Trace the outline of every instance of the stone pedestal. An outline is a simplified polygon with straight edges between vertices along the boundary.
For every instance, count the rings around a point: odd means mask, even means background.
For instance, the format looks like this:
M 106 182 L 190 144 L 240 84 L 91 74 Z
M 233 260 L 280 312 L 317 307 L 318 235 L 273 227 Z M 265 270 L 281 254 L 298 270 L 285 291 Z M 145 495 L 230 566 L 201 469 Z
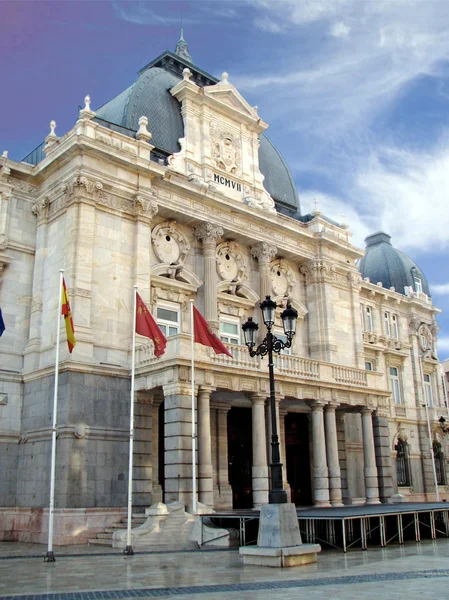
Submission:
M 291 503 L 284 504 L 267 504 L 261 507 L 258 540 L 257 546 L 241 547 L 239 551 L 243 559 L 244 564 L 275 567 L 286 567 L 307 564 L 317 561 L 317 553 L 321 551 L 321 547 L 317 544 L 302 544 L 296 511 L 296 507 Z

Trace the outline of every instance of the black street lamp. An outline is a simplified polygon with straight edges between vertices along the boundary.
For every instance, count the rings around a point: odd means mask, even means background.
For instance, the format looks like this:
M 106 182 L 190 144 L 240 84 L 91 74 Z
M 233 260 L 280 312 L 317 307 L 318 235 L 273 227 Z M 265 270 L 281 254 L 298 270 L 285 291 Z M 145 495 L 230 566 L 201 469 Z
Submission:
M 269 492 L 269 504 L 276 504 L 287 503 L 287 494 L 283 488 L 282 465 L 280 461 L 279 440 L 277 430 L 273 352 L 280 353 L 282 349 L 291 347 L 293 337 L 296 329 L 297 311 L 288 305 L 281 315 L 283 326 L 287 341 L 285 342 L 275 337 L 271 330 L 275 321 L 275 315 L 277 304 L 267 295 L 265 300 L 260 304 L 263 320 L 268 333 L 258 347 L 254 350 L 256 343 L 256 333 L 259 327 L 251 318 L 241 326 L 244 334 L 245 344 L 248 348 L 251 357 L 268 355 L 271 419 L 271 429 L 272 433 L 271 444 L 271 461 L 270 465 L 271 477 L 271 484 Z

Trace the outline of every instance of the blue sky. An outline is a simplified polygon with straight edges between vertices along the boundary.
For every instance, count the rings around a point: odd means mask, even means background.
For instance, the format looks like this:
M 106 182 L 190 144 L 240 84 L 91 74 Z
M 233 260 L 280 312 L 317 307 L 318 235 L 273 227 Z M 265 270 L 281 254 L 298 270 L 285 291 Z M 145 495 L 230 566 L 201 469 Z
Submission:
M 0 151 L 7 149 L 11 158 L 20 160 L 46 137 L 49 120 L 55 119 L 59 136 L 72 127 L 85 94 L 91 94 L 93 108 L 99 107 L 133 82 L 139 69 L 165 49 L 175 49 L 182 14 L 186 39 L 195 64 L 216 76 L 227 70 L 231 80 L 251 104 L 257 104 L 262 118 L 270 124 L 269 134 L 290 166 L 298 188 L 303 213 L 309 211 L 316 197 L 323 212 L 341 221 L 343 212 L 353 234 L 353 241 L 362 248 L 365 235 L 381 229 L 391 234 L 393 244 L 413 257 L 427 274 L 435 303 L 445 311 L 440 317 L 440 358 L 449 357 L 449 11 L 448 0 L 281 0 L 101 1 L 15 2 L 1 2 L 0 49 L 2 60 L 2 92 L 0 96 Z

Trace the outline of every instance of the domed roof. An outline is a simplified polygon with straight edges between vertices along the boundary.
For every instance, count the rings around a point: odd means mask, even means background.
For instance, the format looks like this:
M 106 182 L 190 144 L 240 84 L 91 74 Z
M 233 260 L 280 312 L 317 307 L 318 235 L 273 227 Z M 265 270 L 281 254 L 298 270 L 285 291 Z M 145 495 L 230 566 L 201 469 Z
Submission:
M 185 136 L 180 104 L 168 91 L 182 79 L 182 71 L 187 65 L 192 72 L 192 80 L 200 86 L 216 84 L 218 80 L 199 69 L 186 59 L 186 55 L 176 54 L 166 51 L 142 69 L 136 82 L 96 111 L 97 118 L 133 131 L 137 131 L 139 118 L 146 115 L 149 123 L 148 127 L 152 134 L 151 143 L 159 150 L 172 155 L 180 150 L 178 140 Z M 289 169 L 278 150 L 265 135 L 260 135 L 259 159 L 260 169 L 265 178 L 264 185 L 266 189 L 273 198 L 279 211 L 290 215 L 299 214 L 299 201 L 295 185 Z
M 414 291 L 421 291 L 419 288 L 419 282 L 424 293 L 430 296 L 429 286 L 426 278 L 424 274 L 417 264 L 408 256 L 399 250 L 394 248 L 391 243 L 391 236 L 382 232 L 378 232 L 369 236 L 365 239 L 366 245 L 366 252 L 364 257 L 360 261 L 358 267 L 363 278 L 368 277 L 372 283 L 376 283 L 381 282 L 384 288 L 394 287 L 396 291 L 402 294 L 406 294 L 405 288 L 411 287 Z

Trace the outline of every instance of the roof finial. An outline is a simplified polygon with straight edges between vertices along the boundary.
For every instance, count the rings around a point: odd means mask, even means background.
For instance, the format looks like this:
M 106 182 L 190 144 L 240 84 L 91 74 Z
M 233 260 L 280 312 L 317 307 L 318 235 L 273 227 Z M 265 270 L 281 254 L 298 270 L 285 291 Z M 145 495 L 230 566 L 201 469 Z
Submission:
M 313 201 L 314 205 L 314 209 L 312 213 L 311 212 L 312 216 L 320 216 L 321 214 L 321 210 L 320 212 L 318 201 L 316 197 L 315 196 Z
M 175 49 L 175 54 L 191 63 L 194 62 L 193 61 L 188 49 L 187 44 L 184 38 L 183 25 L 182 16 L 181 18 L 180 37 Z
M 180 36 L 180 41 L 186 41 L 184 40 L 183 31 L 183 17 L 181 14 L 181 19 Z

